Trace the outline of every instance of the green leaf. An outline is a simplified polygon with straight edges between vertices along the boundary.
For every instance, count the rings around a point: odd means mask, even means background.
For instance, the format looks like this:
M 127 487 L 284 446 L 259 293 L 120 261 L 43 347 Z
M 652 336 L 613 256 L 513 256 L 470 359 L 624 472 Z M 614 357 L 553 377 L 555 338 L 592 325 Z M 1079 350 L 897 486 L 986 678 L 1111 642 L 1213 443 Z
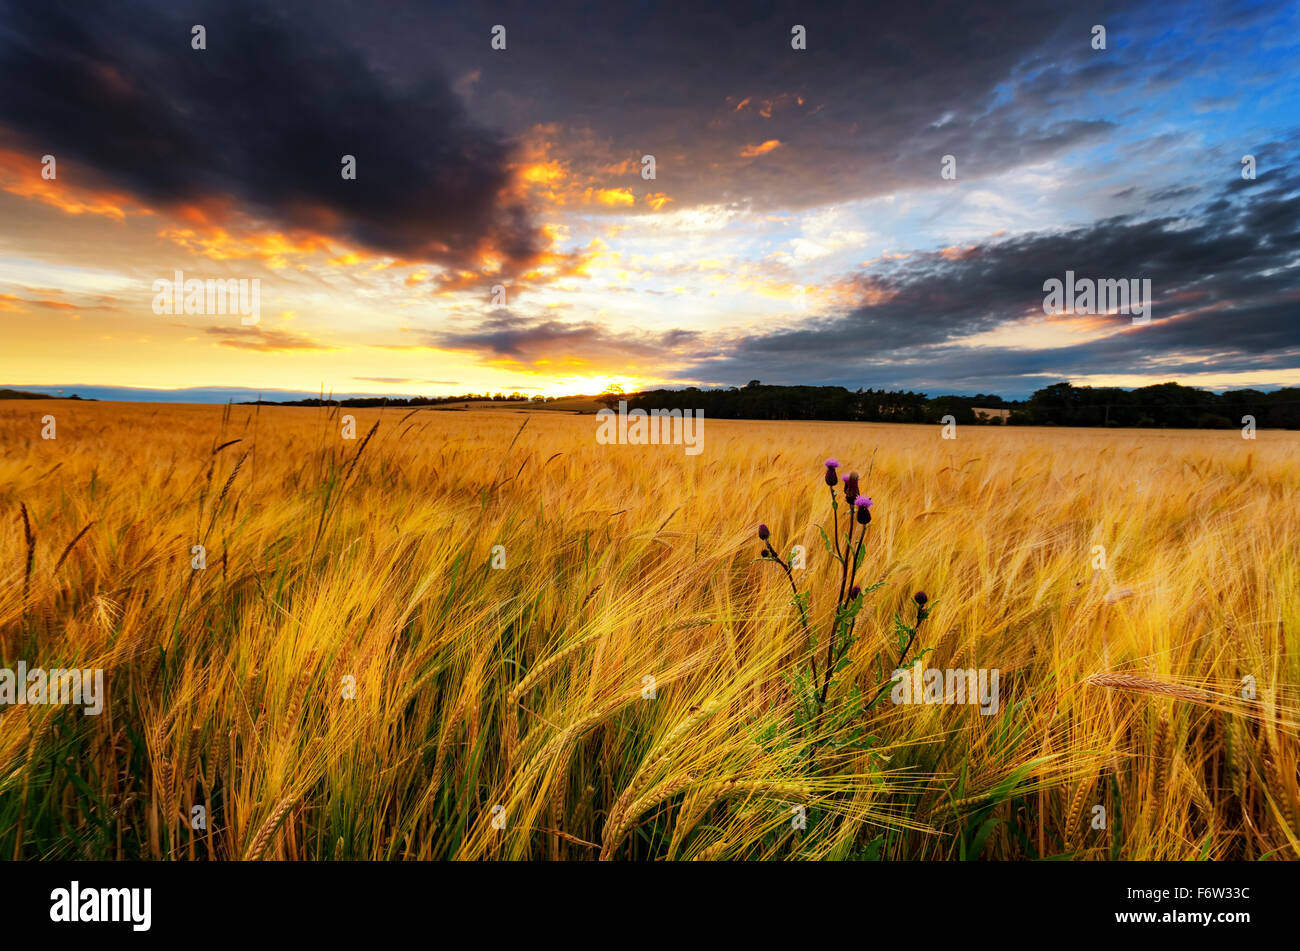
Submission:
M 818 523 L 817 528 L 820 534 L 828 554 L 838 562 L 842 563 L 842 559 L 840 555 L 836 554 L 832 547 L 832 544 L 827 534 L 822 526 Z
M 973 840 L 967 857 L 967 861 L 977 859 L 982 851 L 989 836 L 1003 820 L 997 818 L 989 817 L 981 826 Z

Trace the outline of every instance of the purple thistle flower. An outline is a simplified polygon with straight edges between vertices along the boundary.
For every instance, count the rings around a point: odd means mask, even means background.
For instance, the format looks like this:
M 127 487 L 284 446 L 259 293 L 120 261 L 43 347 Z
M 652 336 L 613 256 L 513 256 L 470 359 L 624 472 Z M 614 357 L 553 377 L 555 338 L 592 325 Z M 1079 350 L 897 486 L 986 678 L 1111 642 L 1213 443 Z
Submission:
M 834 488 L 837 483 L 837 479 L 836 470 L 840 464 L 837 458 L 832 457 L 825 460 L 826 471 L 825 474 L 825 482 L 828 487 Z

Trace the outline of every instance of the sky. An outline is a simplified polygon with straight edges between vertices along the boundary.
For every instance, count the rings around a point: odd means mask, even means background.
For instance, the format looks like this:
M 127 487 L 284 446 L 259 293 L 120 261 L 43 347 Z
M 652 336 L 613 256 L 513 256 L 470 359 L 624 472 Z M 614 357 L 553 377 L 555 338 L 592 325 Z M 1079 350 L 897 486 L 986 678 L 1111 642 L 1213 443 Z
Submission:
M 0 3 L 0 385 L 116 397 L 142 387 L 160 398 L 219 400 L 253 393 L 427 395 L 514 391 L 549 396 L 651 387 L 815 384 L 1022 397 L 1054 382 L 1129 387 L 1172 381 L 1216 390 L 1300 384 L 1300 6 L 1287 3 L 1070 4 L 850 3 L 355 3 L 21 2 Z M 1119 313 L 1044 313 L 1045 281 L 1150 280 L 1150 321 Z M 158 287 L 181 277 L 257 286 L 258 313 L 166 312 Z

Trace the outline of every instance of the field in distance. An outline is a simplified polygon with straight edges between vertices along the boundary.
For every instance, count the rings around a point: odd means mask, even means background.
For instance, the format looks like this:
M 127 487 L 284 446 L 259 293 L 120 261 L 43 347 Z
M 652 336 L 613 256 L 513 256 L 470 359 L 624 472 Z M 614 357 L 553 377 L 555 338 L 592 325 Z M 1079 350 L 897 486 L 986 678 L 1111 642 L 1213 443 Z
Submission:
M 592 414 L 606 407 L 594 396 L 573 396 L 571 397 L 560 397 L 547 402 L 536 402 L 528 400 L 510 400 L 494 401 L 490 400 L 460 401 L 428 407 L 433 410 L 452 411 L 499 411 L 503 410 L 520 411 L 538 411 L 561 412 L 579 414 Z

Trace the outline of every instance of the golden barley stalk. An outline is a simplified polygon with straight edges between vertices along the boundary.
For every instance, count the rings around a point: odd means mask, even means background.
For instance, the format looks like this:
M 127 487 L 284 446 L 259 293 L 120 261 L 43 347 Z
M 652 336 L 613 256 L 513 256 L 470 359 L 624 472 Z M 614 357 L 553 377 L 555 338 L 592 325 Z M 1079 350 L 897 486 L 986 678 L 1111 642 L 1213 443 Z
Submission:
M 233 741 L 233 728 L 225 735 L 218 735 L 214 757 L 215 763 L 213 778 L 215 783 L 217 779 L 226 775 L 228 763 L 230 756 L 230 748 Z
M 183 774 L 183 779 L 186 784 L 196 781 L 195 770 L 201 729 L 198 725 L 192 725 L 190 740 L 188 745 L 186 762 Z
M 601 861 L 609 860 L 625 834 L 642 814 L 665 801 L 689 786 L 695 777 L 693 773 L 687 773 L 682 776 L 666 781 L 634 803 L 625 816 L 620 819 L 611 831 L 611 822 L 607 821 L 602 840 Z
M 566 728 L 548 742 L 542 750 L 531 762 L 535 764 L 543 763 L 563 749 L 571 741 L 606 719 L 609 715 L 622 706 L 635 700 L 640 694 L 622 694 L 613 698 L 602 707 Z
M 1196 703 L 1218 705 L 1222 699 L 1211 692 L 1174 683 L 1126 674 L 1111 673 L 1109 674 L 1093 674 L 1083 682 L 1092 685 L 1171 697 Z
M 1192 800 L 1196 807 L 1207 820 L 1211 818 L 1213 813 L 1213 807 L 1204 786 L 1184 760 L 1180 758 L 1176 761 L 1179 774 L 1191 791 Z
M 468 693 L 462 689 L 456 704 L 451 713 L 446 719 L 440 731 L 432 778 L 428 788 L 431 793 L 436 791 L 440 786 L 446 764 L 447 751 L 450 745 L 450 738 L 457 724 L 468 699 Z
M 1232 716 L 1226 716 L 1226 753 L 1227 769 L 1231 786 L 1238 800 L 1245 802 L 1246 770 L 1244 762 L 1244 746 L 1242 738 L 1244 731 L 1238 719 Z
M 515 701 L 511 700 L 505 705 L 502 738 L 503 758 L 505 762 L 505 772 L 510 772 L 513 764 L 514 756 L 518 743 L 518 716 Z
M 581 838 L 559 830 L 549 829 L 538 829 L 537 831 L 547 834 L 564 841 L 587 848 L 599 850 L 601 845 L 586 841 Z
M 762 794 L 772 798 L 782 798 L 798 803 L 805 803 L 812 798 L 812 791 L 803 783 L 785 783 L 767 780 L 744 780 L 734 778 L 705 788 L 680 814 L 675 827 L 682 835 L 687 834 L 707 809 L 730 796 Z
M 1159 814 L 1167 786 L 1169 752 L 1171 735 L 1170 719 L 1167 710 L 1162 710 L 1158 721 L 1154 743 L 1152 769 L 1154 773 L 1154 785 L 1152 801 L 1152 814 Z
M 551 856 L 552 860 L 559 860 L 561 851 L 560 840 L 563 834 L 565 815 L 564 802 L 568 784 L 568 771 L 567 764 L 563 764 L 560 769 L 552 784 L 550 800 L 550 809 L 552 822 L 556 830 L 556 837 L 551 840 Z
M 713 861 L 729 846 L 729 842 L 723 839 L 701 851 L 692 858 L 692 861 Z
M 611 816 L 621 815 L 628 806 L 647 786 L 652 776 L 654 767 L 662 761 L 680 738 L 690 733 L 699 723 L 713 715 L 721 707 L 718 702 L 710 700 L 697 711 L 684 719 L 669 731 L 651 751 L 611 811 Z
M 1091 780 L 1082 783 L 1072 800 L 1066 812 L 1066 826 L 1065 845 L 1067 850 L 1071 850 L 1078 841 L 1078 833 L 1077 824 L 1082 818 L 1082 811 L 1086 796 L 1095 785 L 1095 781 Z
M 299 677 L 290 700 L 287 716 L 284 723 L 284 735 L 287 736 L 297 724 L 301 712 L 306 691 L 311 678 L 310 658 L 308 664 Z
M 509 698 L 512 705 L 529 689 L 548 671 L 586 644 L 602 635 L 603 631 L 597 630 L 588 634 L 557 652 L 536 666 L 525 677 L 510 693 Z
M 1300 830 L 1297 829 L 1296 818 L 1291 806 L 1291 799 L 1290 792 L 1284 783 L 1282 770 L 1278 766 L 1277 758 L 1272 749 L 1266 747 L 1262 754 L 1265 777 L 1273 798 L 1279 806 L 1279 810 L 1294 833 L 1300 834 Z
M 244 861 L 254 861 L 260 858 L 270 841 L 272 836 L 299 796 L 295 794 L 283 798 L 271 814 L 261 826 L 244 856 Z
M 163 819 L 163 827 L 166 831 L 168 845 L 168 849 L 174 849 L 175 845 L 173 834 L 177 815 L 173 782 L 173 769 L 165 751 L 160 751 L 159 756 L 162 757 L 158 770 L 155 775 L 155 783 Z
M 169 711 L 160 722 L 156 728 L 154 734 L 155 744 L 160 747 L 165 741 L 170 728 L 176 717 L 179 711 L 179 706 Z
M 175 806 L 173 788 L 173 767 L 170 759 L 171 753 L 167 739 L 170 727 L 177 714 L 179 706 L 168 713 L 158 726 L 154 734 L 152 754 L 156 765 L 154 776 L 164 822 L 164 827 L 170 835 L 175 819 Z
M 727 784 L 717 784 L 704 789 L 684 802 L 674 825 L 673 840 L 674 838 L 673 851 L 677 849 L 707 810 L 721 799 L 718 790 Z

